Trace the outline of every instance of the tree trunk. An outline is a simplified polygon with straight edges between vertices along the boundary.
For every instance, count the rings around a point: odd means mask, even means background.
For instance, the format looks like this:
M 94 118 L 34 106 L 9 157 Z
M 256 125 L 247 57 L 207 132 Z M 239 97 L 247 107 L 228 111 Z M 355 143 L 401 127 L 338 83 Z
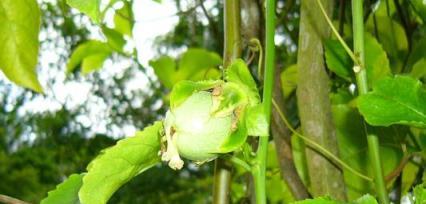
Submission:
M 315 0 L 302 0 L 301 5 L 301 12 L 298 53 L 298 67 L 299 79 L 297 93 L 299 112 L 303 134 L 327 149 L 334 154 L 338 154 L 338 148 L 334 124 L 332 123 L 331 106 L 329 96 L 329 80 L 325 70 L 322 41 L 330 36 L 330 29 Z M 342 172 L 327 159 L 311 149 L 306 149 L 308 168 L 310 180 L 310 188 L 313 196 L 320 196 L 329 195 L 338 200 L 346 200 L 345 189 Z M 333 7 L 333 0 L 323 0 L 321 1 L 330 15 Z
M 278 112 L 274 107 L 272 114 L 272 120 L 271 129 L 273 138 L 276 148 L 277 157 L 279 161 L 281 172 L 282 177 L 291 191 L 292 194 L 296 200 L 301 200 L 309 198 L 308 192 L 297 172 L 293 159 L 291 144 L 291 134 L 288 129 L 283 123 Z M 275 77 L 276 75 L 276 81 L 273 94 L 273 98 L 281 108 L 282 111 L 285 112 L 285 107 L 284 98 L 282 94 L 282 89 L 280 81 L 280 76 L 281 70 L 277 66 Z

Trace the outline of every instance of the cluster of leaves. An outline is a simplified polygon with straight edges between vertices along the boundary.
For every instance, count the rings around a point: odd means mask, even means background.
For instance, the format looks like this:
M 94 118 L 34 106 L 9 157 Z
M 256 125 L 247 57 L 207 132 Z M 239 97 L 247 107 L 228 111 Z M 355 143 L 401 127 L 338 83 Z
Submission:
M 366 133 L 379 135 L 380 142 L 380 154 L 382 158 L 387 189 L 402 188 L 402 194 L 406 194 L 415 184 L 421 183 L 421 177 L 424 171 L 424 163 L 426 158 L 424 140 L 426 116 L 426 93 L 423 83 L 426 79 L 426 70 L 423 64 L 425 47 L 423 42 L 426 38 L 422 31 L 425 20 L 422 16 L 426 5 L 414 1 L 402 12 L 410 12 L 409 17 L 405 16 L 415 27 L 408 29 L 403 27 L 396 16 L 401 15 L 396 1 L 378 1 L 378 8 L 370 13 L 366 22 L 365 45 L 365 64 L 370 92 L 360 97 L 356 97 L 357 90 L 353 88 L 356 83 L 352 60 L 343 47 L 337 39 L 331 39 L 324 42 L 326 63 L 333 81 L 331 98 L 334 122 L 336 126 L 340 154 L 340 158 L 352 167 L 366 175 L 373 177 L 372 169 L 366 168 L 369 164 L 367 148 Z M 367 193 L 374 194 L 373 187 L 371 183 L 355 175 L 347 170 L 343 169 L 349 200 L 355 199 Z M 297 65 L 292 65 L 285 69 L 281 75 L 284 96 L 290 100 L 299 80 L 297 76 Z M 352 31 L 348 25 L 341 23 L 341 30 L 347 44 L 351 45 L 352 39 Z M 303 164 L 296 161 L 298 168 L 303 170 Z M 402 178 L 402 183 L 395 182 L 398 176 Z M 364 124 L 363 117 L 368 124 Z
M 87 114 L 92 104 L 88 98 L 86 103 L 77 107 L 69 108 L 68 102 L 73 102 L 72 98 L 67 99 L 64 103 L 60 105 L 61 110 L 52 110 L 34 113 L 26 110 L 32 101 L 41 99 L 58 103 L 55 98 L 56 94 L 49 92 L 44 95 L 35 94 L 28 90 L 10 86 L 8 82 L 1 82 L 0 87 L 2 91 L 1 100 L 0 134 L 1 170 L 0 177 L 7 178 L 0 184 L 1 193 L 32 202 L 37 203 L 45 196 L 47 191 L 51 189 L 71 173 L 83 171 L 88 163 L 100 150 L 114 143 L 114 139 L 110 138 L 114 126 L 121 126 L 129 121 L 137 127 L 143 127 L 159 118 L 164 109 L 157 104 L 163 95 L 158 83 L 150 83 L 150 91 L 138 90 L 129 92 L 126 88 L 127 82 L 141 69 L 141 65 L 135 64 L 119 75 L 106 79 L 97 73 L 83 79 L 76 75 L 68 75 L 72 80 L 93 82 L 92 90 L 94 95 L 105 102 L 112 110 L 107 121 L 98 121 L 108 123 L 106 127 L 108 136 L 99 134 L 93 135 L 93 127 L 88 127 L 89 124 L 79 121 L 79 116 Z M 36 11 L 37 17 L 19 18 L 26 10 L 20 10 L 20 6 L 30 7 L 37 4 L 30 3 L 26 5 L 20 3 L 29 1 L 21 1 L 1 2 L 6 5 L 5 9 L 0 9 L 0 15 L 9 17 L 1 19 L 1 29 L 9 29 L 8 25 L 13 25 L 10 19 L 15 23 L 25 20 L 22 25 L 29 23 L 36 24 L 41 19 L 40 42 L 36 46 L 41 48 L 39 56 L 46 52 L 46 48 L 50 51 L 66 50 L 58 54 L 61 59 L 55 64 L 51 64 L 47 67 L 38 66 L 40 76 L 46 79 L 40 69 L 49 69 L 48 81 L 41 82 L 51 88 L 63 82 L 61 76 L 52 76 L 58 68 L 63 72 L 62 66 L 68 58 L 68 51 L 84 44 L 89 34 L 85 22 L 78 21 L 85 18 L 77 13 L 68 6 L 65 0 L 61 0 L 56 2 L 44 1 L 39 2 L 40 12 L 36 9 L 30 9 Z M 187 169 L 180 174 L 174 174 L 157 167 L 158 171 L 149 175 L 169 182 L 165 191 L 165 199 L 180 199 L 184 200 L 192 196 L 189 192 L 173 195 L 176 190 L 189 185 L 179 180 L 173 180 L 165 176 L 169 174 L 179 177 L 189 173 Z M 139 199 L 156 200 L 155 194 L 148 191 L 140 193 L 141 189 L 132 187 L 150 179 L 144 176 L 121 191 L 113 200 Z M 5 47 L 1 55 L 6 58 L 24 55 L 36 59 L 38 54 L 31 55 L 26 44 L 22 44 L 18 51 L 20 55 L 15 55 L 6 50 L 11 47 Z M 209 167 L 190 173 L 187 183 L 192 182 L 194 177 L 203 179 Z M 14 40 L 20 36 L 10 34 L 5 40 L 7 46 L 12 46 Z M 161 189 L 165 185 L 162 181 L 150 186 L 156 189 Z M 205 179 L 207 184 L 201 183 L 193 187 L 206 188 L 210 179 Z M 34 67 L 26 67 L 27 73 L 35 72 L 36 68 L 34 63 Z M 23 76 L 19 69 L 20 62 L 12 69 L 19 72 L 19 76 Z M 29 35 L 37 35 L 33 40 L 38 40 L 39 32 L 28 32 Z M 20 30 L 25 35 L 28 30 Z M 75 68 L 81 67 L 80 62 Z M 114 59 L 114 54 L 109 57 Z M 15 80 L 7 75 L 10 80 Z M 65 79 L 64 83 L 70 82 Z M 54 50 L 49 49 L 54 46 Z

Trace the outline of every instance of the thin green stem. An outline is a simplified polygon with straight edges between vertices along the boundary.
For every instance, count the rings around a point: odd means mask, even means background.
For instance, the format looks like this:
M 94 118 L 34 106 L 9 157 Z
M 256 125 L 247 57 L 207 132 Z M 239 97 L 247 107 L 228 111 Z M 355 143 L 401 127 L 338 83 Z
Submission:
M 352 3 L 353 26 L 354 49 L 355 54 L 360 63 L 358 68 L 354 67 L 354 69 L 356 76 L 357 84 L 359 91 L 359 95 L 362 95 L 368 92 L 368 85 L 366 73 L 366 69 L 364 69 L 365 60 L 364 45 L 364 33 L 363 10 L 363 5 L 362 0 L 353 0 Z
M 240 19 L 240 0 L 225 0 L 224 5 L 224 51 L 223 55 L 224 59 L 224 68 L 226 69 L 233 61 L 241 56 L 241 42 Z
M 266 0 L 266 15 L 265 19 L 266 23 L 265 58 L 265 66 L 263 97 L 263 102 L 265 114 L 267 120 L 269 124 L 271 119 L 272 99 L 273 87 L 274 83 L 275 57 L 275 45 L 274 41 L 275 31 L 275 0 Z M 266 204 L 266 163 L 268 147 L 269 137 L 260 137 L 255 162 L 252 168 L 252 173 L 254 178 L 256 201 L 257 204 Z
M 360 66 L 358 67 L 354 66 L 359 96 L 368 93 L 368 84 L 366 72 L 364 68 L 365 60 L 364 37 L 363 5 L 363 0 L 352 0 L 352 11 L 354 39 L 354 51 L 360 62 Z M 379 151 L 379 141 L 377 136 L 372 134 L 367 134 L 367 138 L 369 153 L 370 161 L 372 165 L 374 173 L 375 184 L 376 192 L 381 204 L 388 204 L 389 202 L 385 184 Z
M 224 0 L 224 40 L 223 65 L 225 69 L 230 65 L 233 61 L 241 56 L 241 44 L 240 21 L 240 0 Z M 219 158 L 215 162 L 215 170 L 213 192 L 213 204 L 228 204 L 230 201 L 231 172 L 231 165 L 227 163 L 229 162 Z
M 230 158 L 229 156 L 229 161 L 233 162 L 232 163 L 237 165 L 243 168 L 247 171 L 251 172 L 252 168 L 251 167 L 248 163 L 241 159 L 235 156 L 231 156 Z
M 286 118 L 283 112 L 274 99 L 272 102 L 277 111 L 280 116 L 281 119 L 293 134 L 298 137 L 305 141 L 309 146 L 322 154 L 326 157 L 330 159 L 343 168 L 347 169 L 349 171 L 355 175 L 363 179 L 368 181 L 373 182 L 373 179 L 359 172 L 351 167 L 332 153 L 330 152 L 319 144 L 305 136 L 296 131 L 291 125 Z
M 341 36 L 337 30 L 334 26 L 332 22 L 328 16 L 320 0 L 316 0 L 318 4 L 320 9 L 324 16 L 331 29 L 333 33 L 341 44 L 347 53 L 351 58 L 356 65 L 361 66 L 361 62 L 359 60 L 346 43 Z
M 370 133 L 367 137 L 369 151 L 369 155 L 372 165 L 374 172 L 375 182 L 376 192 L 380 201 L 380 203 L 387 204 L 389 203 L 388 196 L 386 189 L 386 187 L 382 168 L 380 155 L 379 152 L 379 141 L 377 136 Z

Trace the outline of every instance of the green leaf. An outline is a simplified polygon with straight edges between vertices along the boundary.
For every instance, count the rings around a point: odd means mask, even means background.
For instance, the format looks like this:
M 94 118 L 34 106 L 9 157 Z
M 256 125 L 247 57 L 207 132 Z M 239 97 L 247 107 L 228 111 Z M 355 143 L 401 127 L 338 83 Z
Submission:
M 312 199 L 308 199 L 301 201 L 293 202 L 293 204 L 344 204 L 344 202 L 335 201 L 328 197 L 317 197 L 319 198 Z
M 369 124 L 377 126 L 388 126 L 394 124 L 398 124 L 411 125 L 416 127 L 425 128 L 426 126 L 426 91 L 422 86 L 421 82 L 406 76 L 396 76 L 393 78 L 387 77 L 380 81 L 378 81 L 372 92 L 359 97 L 358 102 L 358 106 L 361 113 Z
M 255 136 L 268 136 L 269 134 L 269 125 L 267 121 L 267 119 L 265 115 L 264 108 L 263 104 L 260 104 L 247 108 L 247 113 L 245 116 L 246 126 L 248 131 L 248 135 Z
M 393 1 L 389 1 L 385 2 L 384 1 L 380 1 L 377 9 L 374 13 L 376 16 L 385 17 L 393 16 L 395 14 L 396 10 L 396 9 L 395 5 Z
M 82 61 L 81 68 L 82 72 L 84 75 L 89 74 L 89 73 L 100 69 L 102 66 L 104 62 L 108 57 L 111 54 L 109 53 L 100 53 L 98 54 L 90 55 L 83 59 L 85 60 Z
M 125 1 L 122 3 L 124 3 L 123 7 L 118 10 L 115 11 L 114 19 L 114 23 L 115 29 L 116 30 L 122 34 L 125 35 L 132 36 L 133 22 L 133 14 L 132 10 L 131 5 L 129 2 Z
M 111 48 L 118 52 L 123 53 L 123 48 L 126 43 L 126 41 L 121 33 L 113 29 L 109 28 L 105 26 L 102 26 L 102 30 L 104 34 L 107 39 L 107 42 Z
M 71 73 L 78 65 L 82 64 L 82 70 L 86 73 L 90 72 L 90 71 L 98 69 L 102 66 L 104 61 L 112 52 L 110 48 L 106 43 L 99 41 L 94 40 L 90 40 L 85 42 L 81 44 L 75 49 L 70 58 L 67 64 L 67 73 Z
M 426 58 L 426 54 L 424 51 L 426 48 L 426 35 L 419 40 L 418 39 L 414 45 L 413 43 L 413 47 L 409 57 L 407 61 L 407 67 L 411 67 L 415 65 L 415 63 L 416 63 L 423 58 Z
M 375 82 L 386 76 L 390 76 L 391 72 L 391 68 L 390 67 L 388 58 L 385 51 L 383 49 L 381 45 L 371 34 L 367 33 L 365 33 L 365 48 L 368 52 L 365 56 L 365 62 L 367 71 L 368 83 L 374 86 Z
M 377 200 L 372 196 L 368 194 L 367 194 L 365 195 L 364 195 L 353 202 L 351 203 L 358 204 L 377 204 Z
M 295 136 L 297 135 L 292 134 L 291 138 L 292 154 L 294 158 L 294 161 L 298 175 L 300 175 L 300 177 L 302 181 L 305 186 L 309 186 L 310 182 L 310 180 L 307 163 L 306 148 L 307 148 L 304 141 L 299 137 Z
M 351 59 L 343 47 L 338 40 L 332 39 L 330 39 L 325 41 L 325 57 L 327 65 L 328 68 L 342 78 L 348 80 L 346 81 L 351 81 L 353 63 L 352 63 Z
M 298 81 L 298 73 L 297 64 L 293 64 L 285 69 L 285 70 L 281 72 L 280 76 L 282 87 L 283 94 L 285 98 L 288 98 L 296 89 Z
M 414 78 L 416 79 L 420 79 L 424 77 L 426 77 L 426 57 L 424 58 L 422 58 L 415 63 L 409 75 Z
M 357 109 L 351 107 L 346 104 L 341 104 L 337 105 L 333 105 L 332 110 L 333 116 L 339 148 L 339 155 L 342 161 L 343 161 L 356 170 L 371 178 L 374 175 L 370 168 L 364 168 L 370 164 L 368 155 L 367 140 L 367 136 L 365 130 L 365 125 L 361 116 L 357 111 Z M 401 126 L 383 127 L 375 127 L 367 126 L 369 133 L 378 135 L 380 142 L 380 153 L 383 166 L 384 175 L 387 175 L 395 169 L 399 164 L 403 156 L 403 152 L 400 144 L 404 141 L 407 134 L 407 128 Z M 346 186 L 347 195 L 350 201 L 368 193 L 374 193 L 374 187 L 372 183 L 361 178 L 346 169 L 343 169 L 344 179 Z
M 366 30 L 370 33 L 376 36 L 383 48 L 387 54 L 389 58 L 390 66 L 393 73 L 399 73 L 403 66 L 407 56 L 408 52 L 408 41 L 405 32 L 404 28 L 397 22 L 393 20 L 386 15 L 382 16 L 376 16 L 370 15 L 370 16 L 366 24 Z M 370 53 L 366 47 L 367 53 Z M 375 21 L 377 22 L 375 25 Z
M 84 174 L 74 174 L 69 176 L 67 180 L 66 180 L 60 184 L 53 190 L 48 192 L 48 196 L 41 201 L 41 204 L 78 204 L 80 203 L 78 197 L 78 192 L 82 184 L 82 181 Z
M 330 199 L 332 198 L 326 197 L 321 197 L 313 199 L 309 199 L 302 201 L 294 202 L 294 204 L 377 204 L 377 203 L 376 199 L 372 196 L 367 194 L 368 195 L 364 195 L 356 200 L 352 202 L 343 202 Z
M 426 190 L 425 186 L 426 184 L 421 184 L 417 186 L 416 186 L 413 191 L 414 195 L 415 204 L 424 204 L 426 201 Z
M 367 74 L 369 84 L 374 84 L 378 80 L 382 78 L 391 74 L 391 71 L 388 59 L 386 53 L 376 39 L 369 33 L 365 33 L 365 50 L 369 50 L 365 58 L 365 63 Z M 336 40 L 327 40 L 325 46 L 326 50 L 325 55 L 328 68 L 339 76 L 348 81 L 351 81 L 351 77 L 353 77 L 353 73 L 352 69 L 353 63 L 349 56 L 346 52 L 341 44 Z
M 215 53 L 211 52 L 201 49 L 190 49 L 182 54 L 181 58 L 178 63 L 172 58 L 167 56 L 163 56 L 155 60 L 151 60 L 149 63 L 153 68 L 155 73 L 163 85 L 170 89 L 174 86 L 173 85 L 180 81 L 185 80 L 199 81 L 213 79 L 220 79 L 220 73 L 217 68 L 222 62 L 220 56 Z
M 172 58 L 168 56 L 163 56 L 159 58 L 158 59 L 149 61 L 149 65 L 154 68 L 154 72 L 162 84 L 166 87 L 170 89 L 173 87 L 173 86 L 177 81 L 175 73 L 176 71 L 176 64 L 173 58 Z
M 38 54 L 38 49 L 39 45 L 38 36 L 40 29 L 40 11 L 36 0 L 0 0 L 0 39 L 1 43 L 0 50 L 0 68 L 9 79 L 18 85 L 31 89 L 37 92 L 43 92 L 42 88 L 37 78 L 36 69 Z
M 177 75 L 179 80 L 183 80 L 188 79 L 196 81 L 210 79 L 210 78 L 203 77 L 213 69 L 217 69 L 216 67 L 222 64 L 222 59 L 218 54 L 202 49 L 196 49 L 192 48 L 185 52 L 181 57 L 178 64 L 179 64 L 178 69 Z M 202 75 L 198 75 L 196 74 L 202 71 Z
M 211 89 L 223 83 L 223 81 L 217 80 L 210 80 L 194 82 L 195 81 L 188 81 L 184 80 L 186 81 L 181 81 L 174 86 L 170 94 L 170 106 L 172 109 L 179 106 L 182 103 L 190 96 L 194 93 L 200 91 Z
M 81 12 L 84 13 L 89 16 L 92 20 L 93 21 L 98 24 L 101 20 L 101 16 L 100 7 L 101 0 L 67 0 L 67 4 L 72 7 L 75 8 Z
M 105 204 L 112 195 L 117 189 L 137 175 L 141 173 L 159 162 L 160 158 L 158 154 L 160 150 L 160 131 L 163 126 L 161 122 L 155 122 L 152 126 L 146 127 L 142 132 L 137 132 L 135 136 L 120 140 L 115 146 L 105 149 L 98 157 L 89 164 L 88 168 L 88 172 L 83 179 L 83 184 L 79 192 L 79 198 L 82 203 L 95 204 Z
M 253 78 L 247 66 L 243 60 L 239 59 L 236 59 L 226 70 L 225 75 L 225 79 L 230 82 L 233 82 L 238 84 L 244 89 L 247 94 L 249 98 L 250 104 L 254 105 L 255 104 L 259 104 L 260 102 L 260 98 L 256 83 Z
M 414 10 L 418 15 L 422 19 L 423 23 L 426 23 L 426 2 L 423 0 L 411 0 L 410 2 L 411 4 L 414 8 Z
M 410 162 L 408 162 L 405 166 L 402 172 L 401 191 L 402 194 L 406 194 L 412 187 L 413 185 L 416 181 L 416 175 L 417 175 L 419 170 L 419 166 Z

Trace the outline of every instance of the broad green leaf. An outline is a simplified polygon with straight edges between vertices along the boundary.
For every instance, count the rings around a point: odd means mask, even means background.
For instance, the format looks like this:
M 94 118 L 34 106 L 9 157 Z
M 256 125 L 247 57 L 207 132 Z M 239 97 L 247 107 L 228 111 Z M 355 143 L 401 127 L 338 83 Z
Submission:
M 330 39 L 325 41 L 325 57 L 327 65 L 328 68 L 342 78 L 348 80 L 346 81 L 351 81 L 353 63 L 352 63 L 351 59 L 343 47 L 338 40 L 332 39 Z
M 102 30 L 104 34 L 107 39 L 107 43 L 111 46 L 111 48 L 120 53 L 123 53 L 123 48 L 126 43 L 126 41 L 123 36 L 122 34 L 115 30 L 107 27 L 106 26 L 102 26 Z
M 266 116 L 265 115 L 264 108 L 263 104 L 260 104 L 247 108 L 247 114 L 245 115 L 246 119 L 245 119 L 248 132 L 249 135 L 254 136 L 268 136 L 269 134 L 269 127 Z
M 100 69 L 102 66 L 104 62 L 108 57 L 111 54 L 109 53 L 101 53 L 97 54 L 91 55 L 83 59 L 81 66 L 81 70 L 84 75 L 89 74 L 89 73 Z
M 333 116 L 339 148 L 339 155 L 342 160 L 343 161 L 356 170 L 370 177 L 373 177 L 373 172 L 371 168 L 365 168 L 370 166 L 370 162 L 368 156 L 367 142 L 364 123 L 362 117 L 357 111 L 356 109 L 344 104 L 340 104 L 338 105 L 333 105 L 332 110 Z M 400 145 L 405 138 L 408 130 L 404 127 L 393 126 L 388 128 L 382 127 L 372 127 L 368 126 L 369 133 L 378 135 L 380 142 L 380 154 L 383 165 L 384 175 L 387 175 L 395 169 L 399 164 L 402 158 L 403 152 Z M 344 179 L 346 186 L 347 195 L 350 201 L 368 193 L 374 194 L 374 187 L 372 183 L 361 178 L 346 169 L 343 169 Z
M 186 81 L 181 81 L 176 84 L 173 88 L 170 94 L 170 108 L 174 108 L 178 106 L 182 103 L 190 96 L 194 93 L 200 91 L 211 89 L 223 83 L 223 81 L 217 80 L 210 80 L 194 82 L 195 81 L 190 81 L 184 80 Z
M 382 78 L 391 74 L 391 70 L 390 68 L 389 61 L 385 52 L 382 47 L 372 35 L 368 33 L 365 33 L 365 50 L 369 50 L 365 57 L 365 64 L 367 72 L 368 82 L 370 84 L 374 84 L 378 80 Z M 336 40 L 328 40 L 325 45 L 325 55 L 328 68 L 339 76 L 348 81 L 351 81 L 351 79 L 354 75 L 352 69 L 353 63 L 349 56 L 346 52 L 341 44 Z
M 321 197 L 313 199 L 309 199 L 302 201 L 294 202 L 294 204 L 377 204 L 377 200 L 372 196 L 367 194 L 368 195 L 364 195 L 356 200 L 351 202 L 345 202 L 333 200 L 331 198 L 327 197 Z
M 171 89 L 176 82 L 177 81 L 175 73 L 176 71 L 176 64 L 174 60 L 174 59 L 168 56 L 163 56 L 159 58 L 158 59 L 149 61 L 149 65 L 154 68 L 154 71 L 156 75 L 162 84 L 166 87 L 170 89 Z
M 88 168 L 88 172 L 83 179 L 83 184 L 79 192 L 79 198 L 82 203 L 93 204 L 105 204 L 117 189 L 137 175 L 141 173 L 159 162 L 160 158 L 158 154 L 160 150 L 160 131 L 163 126 L 161 122 L 156 122 L 152 126 L 146 127 L 142 132 L 137 132 L 135 136 L 120 140 L 115 146 L 105 149 L 100 155 L 89 164 Z
M 415 204 L 424 204 L 426 201 L 426 184 L 421 184 L 417 186 L 416 186 L 413 191 L 414 195 Z
M 379 1 L 378 4 L 377 10 L 375 10 L 374 14 L 377 16 L 383 17 L 387 17 L 395 15 L 396 9 L 395 5 L 393 1 Z
M 179 80 L 183 80 L 188 79 L 196 81 L 210 79 L 205 77 L 204 76 L 212 69 L 217 69 L 216 67 L 222 64 L 222 60 L 220 56 L 214 52 L 212 52 L 202 49 L 196 49 L 188 49 L 181 57 L 178 64 L 178 70 L 177 74 Z M 199 78 L 195 77 L 200 72 L 205 73 Z
M 79 204 L 78 192 L 82 184 L 82 181 L 84 174 L 73 174 L 68 177 L 65 181 L 60 184 L 53 190 L 48 192 L 48 196 L 41 201 L 41 204 L 59 204 L 57 203 L 64 204 Z
M 240 85 L 246 92 L 249 97 L 250 103 L 252 105 L 260 103 L 260 98 L 257 87 L 256 83 L 253 78 L 247 66 L 243 60 L 239 59 L 237 59 L 226 69 L 225 74 L 225 78 L 227 81 L 236 83 Z
M 412 163 L 413 162 L 408 162 L 405 166 L 402 172 L 401 188 L 401 192 L 403 195 L 407 193 L 411 188 L 416 180 L 416 175 L 417 175 L 419 170 L 419 166 Z
M 276 147 L 274 142 L 270 141 L 268 145 L 268 151 L 267 156 L 268 154 L 266 165 L 266 174 L 268 175 L 266 178 L 266 189 L 268 189 L 266 193 L 267 198 L 270 202 L 275 204 L 282 203 L 288 203 L 293 202 L 296 200 L 292 194 L 291 190 L 281 177 L 280 166 L 277 153 Z
M 426 59 L 426 51 L 425 53 L 426 47 L 426 37 L 424 37 L 414 43 L 413 46 L 412 50 L 410 53 L 410 55 L 407 61 L 407 67 L 414 69 L 414 67 L 413 66 L 421 60 L 424 59 Z M 423 66 L 423 70 L 425 69 Z
M 91 18 L 93 22 L 98 23 L 100 23 L 101 19 L 100 5 L 101 1 L 102 0 L 67 0 L 67 4 L 72 7 L 87 15 Z
M 309 188 L 310 182 L 310 178 L 309 176 L 307 162 L 306 151 L 305 151 L 307 147 L 302 139 L 293 134 L 291 137 L 292 153 L 293 158 L 296 168 L 298 175 L 300 175 L 301 181 L 302 179 L 303 184 Z
M 106 43 L 99 41 L 94 40 L 90 40 L 81 44 L 75 49 L 70 58 L 67 64 L 67 73 L 72 72 L 77 66 L 81 64 L 84 68 L 85 74 L 92 70 L 96 70 L 102 66 L 103 62 L 106 58 L 105 56 L 109 56 L 112 52 L 110 48 Z
M 388 126 L 394 124 L 398 124 L 411 125 L 416 127 L 425 128 L 426 126 L 426 91 L 422 86 L 421 82 L 406 76 L 396 76 L 392 78 L 389 77 L 377 82 L 376 85 L 370 93 L 360 96 L 358 100 L 358 106 L 361 113 L 369 124 L 377 126 Z
M 422 79 L 420 78 L 426 77 L 426 57 L 422 58 L 415 63 L 409 75 L 414 78 L 417 79 Z
M 328 197 L 317 197 L 319 198 L 311 199 L 305 199 L 307 200 L 293 202 L 293 204 L 346 204 L 343 202 L 335 201 Z
M 411 4 L 414 8 L 414 10 L 417 14 L 422 19 L 423 23 L 426 23 L 426 1 L 422 0 L 411 0 L 410 2 Z
M 367 31 L 378 38 L 381 45 L 382 45 L 388 56 L 391 68 L 393 73 L 399 73 L 403 66 L 408 52 L 408 41 L 405 32 L 404 28 L 397 22 L 393 20 L 387 16 L 376 16 L 374 20 L 374 18 L 371 14 L 366 24 Z M 375 25 L 374 21 L 378 22 Z M 367 55 L 370 52 L 366 52 Z M 369 51 L 367 48 L 365 50 Z
M 383 49 L 381 45 L 371 34 L 367 33 L 365 33 L 365 50 L 367 50 L 365 57 L 365 62 L 367 71 L 368 83 L 369 84 L 374 85 L 376 81 L 380 80 L 382 78 L 391 74 L 391 71 L 388 58 L 385 51 Z
M 129 2 L 125 1 L 122 3 L 124 3 L 123 7 L 118 10 L 115 11 L 114 19 L 114 23 L 115 29 L 123 35 L 132 36 L 133 22 L 133 15 L 131 5 Z
M 283 94 L 285 98 L 288 98 L 295 90 L 297 86 L 298 80 L 298 73 L 297 64 L 293 64 L 285 69 L 286 70 L 282 71 L 280 76 L 282 87 Z
M 353 202 L 350 203 L 357 204 L 376 204 L 378 203 L 376 199 L 372 196 L 368 194 L 364 195 Z
M 42 88 L 37 78 L 36 69 L 38 54 L 38 49 L 39 45 L 38 36 L 40 29 L 40 11 L 36 0 L 0 0 L 0 40 L 1 44 L 0 49 L 0 70 L 2 70 L 8 79 L 19 85 L 33 90 L 39 92 L 43 92 Z
M 336 92 L 333 92 L 330 94 L 330 98 L 333 106 L 334 105 L 345 104 L 352 105 L 351 103 L 355 97 L 350 91 L 348 87 L 337 88 Z
M 155 60 L 152 60 L 148 63 L 153 67 L 154 71 L 162 84 L 167 88 L 172 89 L 173 85 L 180 81 L 185 80 L 199 81 L 213 79 L 220 79 L 220 73 L 217 68 L 221 63 L 221 58 L 215 53 L 211 52 L 201 49 L 190 49 L 184 53 L 183 53 L 179 61 L 173 60 L 173 58 L 167 56 L 163 56 Z

